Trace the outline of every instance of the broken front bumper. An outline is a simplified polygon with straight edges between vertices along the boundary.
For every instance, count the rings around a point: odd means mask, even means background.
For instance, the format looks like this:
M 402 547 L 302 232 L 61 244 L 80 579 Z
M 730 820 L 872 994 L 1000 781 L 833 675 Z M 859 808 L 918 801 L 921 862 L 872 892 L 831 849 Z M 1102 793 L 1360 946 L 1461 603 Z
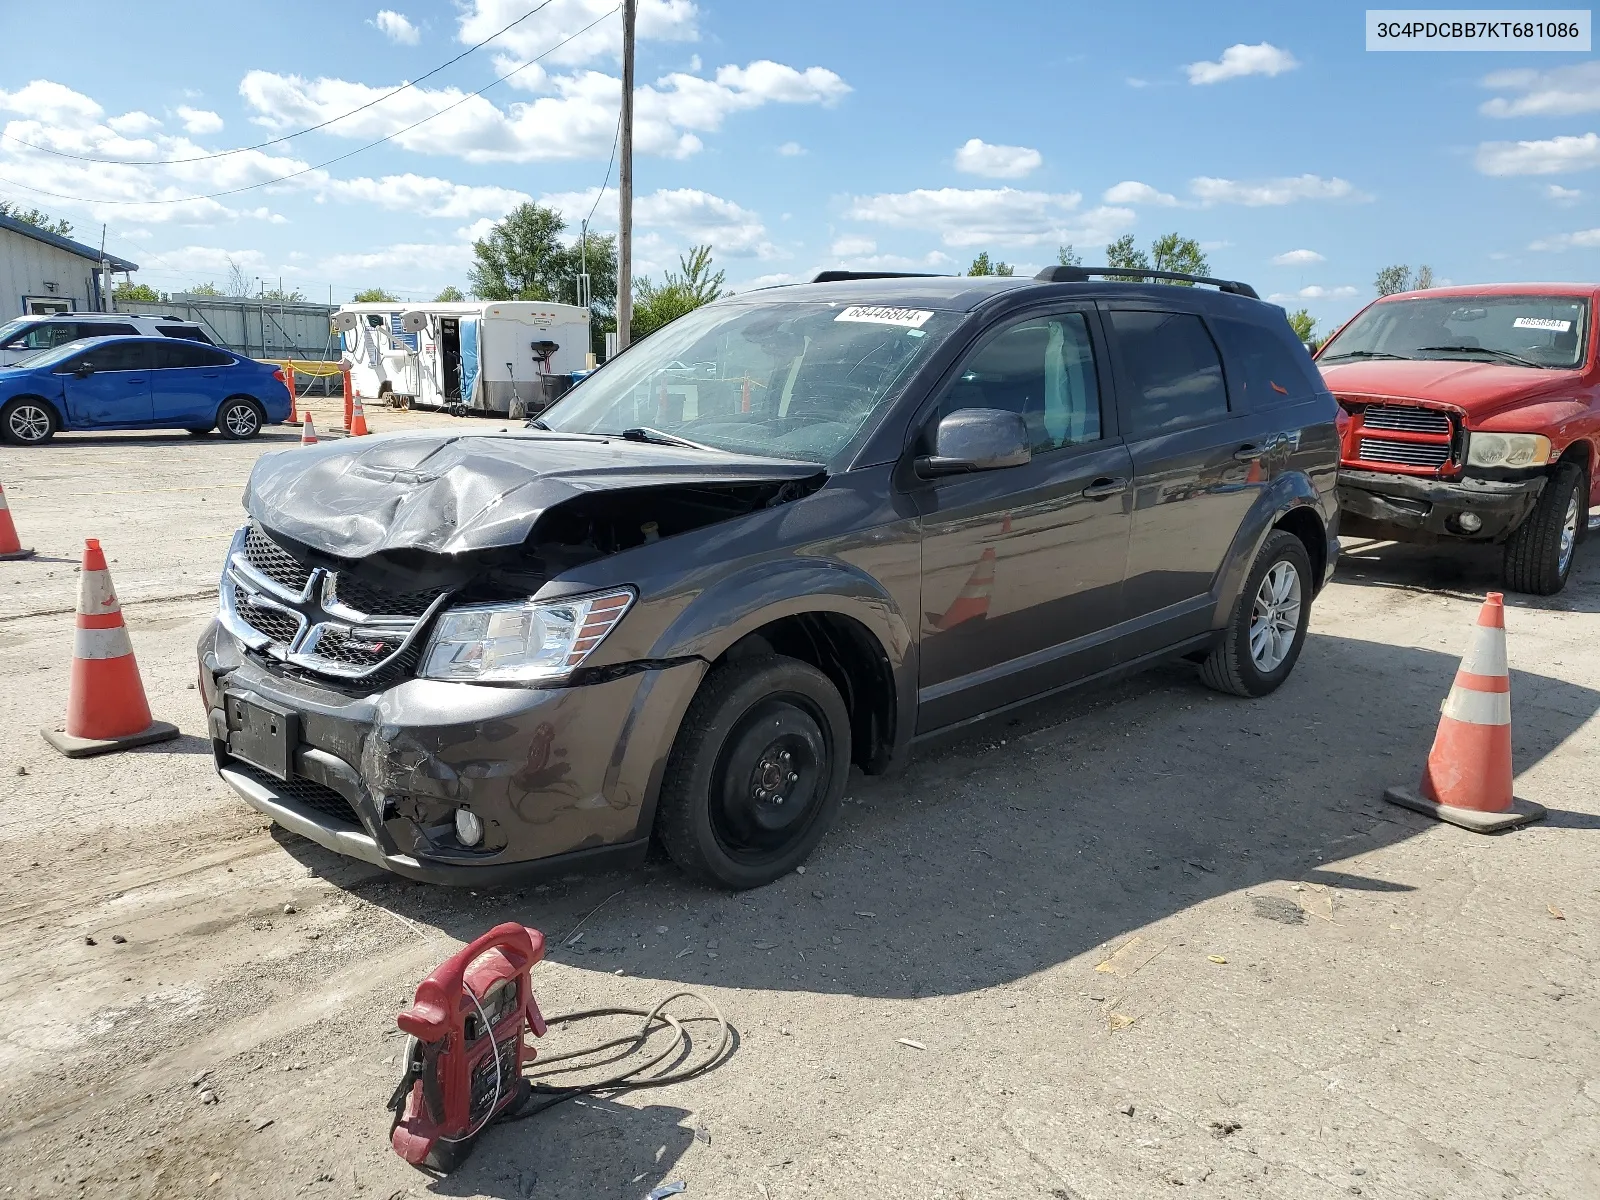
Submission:
M 697 659 L 586 684 L 559 688 L 497 687 L 413 679 L 366 697 L 270 671 L 250 656 L 232 635 L 214 621 L 200 641 L 201 682 L 218 773 L 242 798 L 279 824 L 328 848 L 418 880 L 481 885 L 569 869 L 578 863 L 638 860 L 646 848 L 660 776 L 681 719 L 706 667 Z M 262 762 L 274 756 L 240 735 L 240 708 L 283 715 L 279 759 L 255 766 L 236 751 Z M 455 839 L 454 813 L 465 806 L 481 819 L 485 832 L 479 845 L 467 848 Z
M 1446 481 L 1370 471 L 1341 469 L 1338 489 L 1341 511 L 1341 530 L 1345 535 L 1386 537 L 1398 540 L 1426 540 L 1501 541 L 1522 522 L 1537 500 L 1546 480 L 1543 475 L 1519 480 L 1465 479 Z M 1468 533 L 1458 524 L 1461 515 L 1471 512 L 1482 522 L 1480 528 Z

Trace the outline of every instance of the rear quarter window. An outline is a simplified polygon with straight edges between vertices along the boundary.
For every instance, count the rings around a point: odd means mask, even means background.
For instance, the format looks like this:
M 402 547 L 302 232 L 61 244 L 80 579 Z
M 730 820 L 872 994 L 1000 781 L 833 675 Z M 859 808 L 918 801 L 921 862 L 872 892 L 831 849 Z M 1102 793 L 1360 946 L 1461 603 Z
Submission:
M 1215 321 L 1215 326 L 1242 379 L 1245 402 L 1252 410 L 1261 410 L 1295 402 L 1317 393 L 1323 387 L 1314 365 L 1287 325 L 1281 331 L 1248 322 L 1223 318 Z
M 156 328 L 158 333 L 166 337 L 193 341 L 209 345 L 213 344 L 209 338 L 200 328 L 191 326 L 158 325 Z

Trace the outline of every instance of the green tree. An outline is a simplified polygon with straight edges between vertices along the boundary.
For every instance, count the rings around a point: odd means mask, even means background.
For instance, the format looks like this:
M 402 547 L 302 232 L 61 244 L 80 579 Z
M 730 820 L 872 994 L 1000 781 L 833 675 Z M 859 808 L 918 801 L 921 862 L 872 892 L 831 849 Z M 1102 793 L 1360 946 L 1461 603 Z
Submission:
M 1407 264 L 1397 264 L 1384 267 L 1377 274 L 1374 287 L 1380 297 L 1406 291 L 1430 289 L 1434 284 L 1434 275 L 1431 267 L 1426 264 L 1419 266 L 1414 276 Z
M 206 296 L 221 296 L 225 293 L 213 282 L 208 282 L 197 285 L 189 289 L 190 294 Z
M 716 299 L 723 294 L 725 271 L 713 271 L 712 248 L 708 244 L 693 247 L 687 255 L 680 256 L 679 271 L 666 271 L 660 285 L 645 277 L 634 280 L 635 300 L 630 332 L 633 339 L 642 338 L 683 315 Z
M 135 284 L 125 281 L 115 285 L 113 289 L 113 299 L 119 301 L 137 301 L 159 303 L 162 299 L 161 295 L 147 284 Z
M 1295 333 L 1298 340 L 1304 343 L 1312 342 L 1314 330 L 1317 323 L 1315 318 L 1311 317 L 1307 309 L 1301 308 L 1292 313 L 1288 314 L 1288 321 Z
M 1014 272 L 1014 266 L 998 260 L 991 261 L 988 251 L 984 250 L 973 261 L 967 272 L 967 276 L 1012 276 Z
M 456 303 L 464 301 L 465 297 L 462 291 L 454 285 L 448 285 L 439 292 L 433 300 L 437 303 Z
M 382 288 L 373 287 L 358 291 L 353 296 L 352 301 L 356 303 L 397 302 L 397 297 Z
M 1058 252 L 1058 264 L 1065 266 L 1082 266 L 1083 262 L 1081 255 L 1076 252 L 1072 244 L 1068 243 L 1059 247 Z
M 64 219 L 53 219 L 36 208 L 24 209 L 20 206 L 0 199 L 0 214 L 34 226 L 46 232 L 68 237 L 74 227 Z
M 1207 257 L 1196 240 L 1183 237 L 1175 231 L 1156 238 L 1151 247 L 1151 261 L 1154 269 L 1203 276 L 1208 275 L 1210 270 Z
M 298 303 L 305 302 L 306 296 L 298 289 L 285 290 L 280 286 L 276 288 L 266 290 L 259 294 L 259 298 L 268 302 L 287 303 Z
M 1112 267 L 1148 270 L 1151 266 L 1149 259 L 1145 252 L 1136 246 L 1132 234 L 1126 234 L 1106 246 L 1106 265 Z M 1142 282 L 1147 278 L 1140 274 L 1121 274 L 1110 277 L 1121 281 Z
M 558 301 L 566 250 L 560 238 L 567 225 L 558 211 L 532 202 L 520 205 L 490 229 L 486 236 L 473 244 L 474 261 L 468 277 L 473 293 L 487 300 L 517 300 Z

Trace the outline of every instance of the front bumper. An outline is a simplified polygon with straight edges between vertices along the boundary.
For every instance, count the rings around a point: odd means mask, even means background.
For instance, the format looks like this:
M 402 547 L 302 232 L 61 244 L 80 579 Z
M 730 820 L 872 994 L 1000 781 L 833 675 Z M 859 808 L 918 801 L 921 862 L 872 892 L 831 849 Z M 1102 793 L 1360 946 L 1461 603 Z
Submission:
M 411 878 L 440 883 L 482 886 L 603 863 L 622 865 L 641 858 L 646 848 L 659 780 L 679 724 L 706 667 L 700 660 L 687 660 L 586 685 L 560 688 L 495 687 L 411 679 L 372 695 L 354 695 L 311 680 L 269 671 L 215 621 L 199 641 L 200 677 L 217 767 L 222 778 L 247 802 L 279 824 L 332 850 Z M 230 749 L 229 696 L 292 714 L 289 779 L 283 780 L 234 756 Z M 482 821 L 486 832 L 479 847 L 465 848 L 453 836 L 455 809 L 469 807 Z
M 1342 469 L 1338 478 L 1342 533 L 1357 536 L 1373 536 L 1412 541 L 1450 540 L 1484 542 L 1501 541 L 1522 522 L 1537 501 L 1546 481 L 1543 475 L 1514 480 L 1463 479 L 1448 481 L 1369 471 Z M 1471 534 L 1461 530 L 1455 520 L 1467 511 L 1477 515 L 1483 524 Z

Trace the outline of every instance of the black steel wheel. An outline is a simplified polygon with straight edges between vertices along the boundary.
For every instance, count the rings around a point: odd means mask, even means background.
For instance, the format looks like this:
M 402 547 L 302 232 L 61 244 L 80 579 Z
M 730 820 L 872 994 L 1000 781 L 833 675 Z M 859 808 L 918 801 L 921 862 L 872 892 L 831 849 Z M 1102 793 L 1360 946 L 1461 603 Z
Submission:
M 255 437 L 259 434 L 264 423 L 264 413 L 255 401 L 247 397 L 232 397 L 219 407 L 216 428 L 223 437 L 230 440 L 247 440 Z
M 20 397 L 9 402 L 0 409 L 0 440 L 12 445 L 28 445 L 43 444 L 51 439 L 60 426 L 53 406 L 43 400 L 32 397 Z
M 731 889 L 755 888 L 787 874 L 808 857 L 836 816 L 851 761 L 848 712 L 836 688 L 824 674 L 808 664 L 787 657 L 767 656 L 722 664 L 706 678 L 687 712 L 665 769 L 656 828 L 671 857 L 691 876 Z

